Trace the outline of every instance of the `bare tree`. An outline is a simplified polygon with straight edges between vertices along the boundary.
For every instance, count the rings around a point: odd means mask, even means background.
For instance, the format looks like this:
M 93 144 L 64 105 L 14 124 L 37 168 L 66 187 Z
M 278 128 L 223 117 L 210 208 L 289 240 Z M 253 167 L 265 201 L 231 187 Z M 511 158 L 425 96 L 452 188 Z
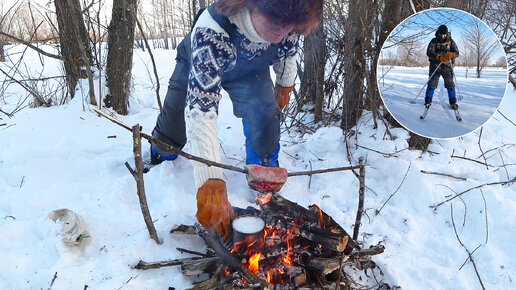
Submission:
M 131 87 L 131 76 L 133 53 L 133 45 L 135 33 L 137 10 L 137 0 L 121 0 L 113 2 L 112 16 L 111 22 L 108 28 L 108 49 L 106 73 L 107 75 L 107 85 L 109 92 L 105 98 L 105 103 L 107 107 L 113 107 L 118 114 L 127 115 L 129 103 L 128 101 Z
M 365 61 L 364 57 L 365 47 L 365 41 L 364 36 L 366 32 L 364 26 L 366 23 L 365 19 L 368 8 L 369 1 L 349 1 L 348 16 L 345 28 L 346 33 L 345 48 L 346 63 L 344 65 L 345 70 L 344 83 L 345 89 L 343 97 L 341 128 L 346 131 L 354 126 L 357 121 L 363 105 L 363 79 L 365 75 Z
M 91 65 L 91 52 L 89 48 L 88 36 L 84 24 L 81 12 L 81 8 L 79 0 L 68 0 L 70 1 L 54 0 L 59 31 L 61 53 L 66 74 L 66 79 L 69 94 L 73 99 L 75 92 L 75 88 L 79 79 L 86 78 L 86 71 L 82 68 Z M 80 47 L 85 48 L 86 60 L 83 56 L 83 52 Z
M 481 22 L 475 20 L 470 27 L 465 30 L 463 34 L 463 42 L 466 50 L 468 50 L 469 57 L 475 61 L 476 71 L 476 77 L 480 79 L 482 69 L 488 64 L 489 60 L 494 53 L 499 44 L 496 38 L 490 32 L 488 28 L 484 26 Z
M 0 62 L 5 62 L 5 51 L 4 53 L 5 38 L 4 36 L 0 36 Z M 5 17 L 4 7 L 4 3 L 3 0 L 0 4 L 0 31 L 3 31 L 3 25 Z
M 319 122 L 322 118 L 322 109 L 324 102 L 324 75 L 326 63 L 326 42 L 322 24 L 321 24 L 305 37 L 303 43 L 304 59 L 304 63 L 302 75 L 300 92 L 301 100 L 298 104 L 299 107 L 311 101 L 314 105 L 315 122 Z

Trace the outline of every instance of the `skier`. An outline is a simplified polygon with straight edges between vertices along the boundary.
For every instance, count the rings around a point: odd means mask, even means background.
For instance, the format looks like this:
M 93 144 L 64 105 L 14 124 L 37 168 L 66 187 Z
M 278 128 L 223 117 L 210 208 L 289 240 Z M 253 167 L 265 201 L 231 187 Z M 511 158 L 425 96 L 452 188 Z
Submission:
M 448 93 L 449 103 L 452 109 L 457 110 L 458 108 L 457 100 L 455 90 L 455 85 L 453 79 L 453 66 L 455 58 L 459 56 L 459 50 L 454 40 L 452 39 L 450 34 L 446 25 L 440 25 L 436 32 L 435 37 L 430 42 L 427 49 L 427 55 L 430 63 L 429 68 L 429 72 L 430 80 L 428 81 L 428 85 L 425 96 L 425 106 L 427 109 L 431 105 L 434 92 L 438 84 L 440 75 L 444 80 L 444 85 Z
M 233 103 L 233 112 L 236 117 L 242 118 L 246 152 L 246 164 L 256 164 L 262 171 L 278 165 L 280 122 L 280 110 L 288 103 L 296 75 L 296 55 L 299 45 L 299 35 L 306 35 L 316 26 L 321 16 L 323 0 L 217 0 L 201 13 L 190 32 L 179 45 L 177 49 L 176 66 L 170 80 L 163 110 L 158 117 L 152 136 L 177 148 L 183 148 L 187 142 L 190 153 L 209 160 L 220 162 L 220 156 L 217 129 L 218 104 L 222 96 L 220 90 L 225 89 Z M 227 191 L 222 169 L 194 162 L 194 177 L 197 189 L 197 220 L 206 227 L 214 227 L 226 239 L 230 237 L 230 221 L 234 216 L 233 210 L 227 198 Z M 178 155 L 151 143 L 151 164 L 158 164 L 165 160 L 174 160 Z M 271 64 L 276 74 L 275 84 L 271 81 L 270 68 Z

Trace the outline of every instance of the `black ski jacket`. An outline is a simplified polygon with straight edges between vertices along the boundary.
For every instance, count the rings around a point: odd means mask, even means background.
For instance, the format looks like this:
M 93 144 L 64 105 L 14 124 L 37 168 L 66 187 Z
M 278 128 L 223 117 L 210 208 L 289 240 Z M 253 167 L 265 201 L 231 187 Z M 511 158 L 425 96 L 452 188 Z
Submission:
M 436 31 L 435 37 L 430 42 L 427 48 L 427 54 L 429 62 L 432 64 L 438 65 L 440 61 L 436 59 L 437 54 L 444 54 L 448 52 L 454 52 L 458 58 L 459 54 L 459 50 L 455 42 L 451 37 L 450 31 L 448 32 L 446 38 L 443 40 L 441 39 Z M 452 58 L 452 63 L 455 63 L 455 58 Z

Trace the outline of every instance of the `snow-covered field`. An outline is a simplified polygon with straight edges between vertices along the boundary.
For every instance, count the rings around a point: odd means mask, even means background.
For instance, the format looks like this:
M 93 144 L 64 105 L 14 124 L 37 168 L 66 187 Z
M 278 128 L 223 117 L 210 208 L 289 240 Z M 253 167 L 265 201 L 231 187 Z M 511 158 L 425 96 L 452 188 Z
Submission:
M 162 244 L 158 245 L 149 237 L 140 210 L 134 179 L 125 167 L 124 162 L 133 163 L 132 136 L 129 132 L 83 107 L 82 95 L 87 96 L 87 81 L 77 97 L 65 105 L 46 108 L 25 108 L 10 118 L 0 112 L 0 162 L 0 289 L 48 289 L 57 271 L 53 289 L 116 289 L 165 289 L 170 286 L 180 290 L 189 287 L 193 280 L 182 275 L 178 266 L 145 271 L 131 269 L 139 260 L 154 261 L 187 257 L 177 251 L 177 247 L 203 251 L 201 238 L 170 235 L 169 230 L 175 224 L 191 224 L 195 221 L 196 201 L 191 162 L 182 158 L 153 168 L 145 177 L 147 200 Z M 358 134 L 349 139 L 352 161 L 348 160 L 343 135 L 338 127 L 323 128 L 305 137 L 282 135 L 280 164 L 291 171 L 315 169 L 356 164 L 361 155 L 367 161 L 365 213 L 359 239 L 366 247 L 382 241 L 386 252 L 373 259 L 383 270 L 385 282 L 407 289 L 481 289 L 472 263 L 468 262 L 461 268 L 468 256 L 455 235 L 450 213 L 452 204 L 457 232 L 462 242 L 473 255 L 481 279 L 487 289 L 516 289 L 516 188 L 512 185 L 488 185 L 468 192 L 434 210 L 430 207 L 472 187 L 514 178 L 516 174 L 516 126 L 497 113 L 484 125 L 479 145 L 480 129 L 461 138 L 434 141 L 426 152 L 407 150 L 408 131 L 400 128 L 390 128 L 394 140 L 384 138 L 385 128 L 374 129 L 371 114 L 365 113 L 356 129 Z M 351 233 L 358 202 L 358 181 L 351 172 L 336 172 L 304 177 L 291 177 L 281 191 L 282 195 L 304 206 L 316 203 Z M 148 54 L 135 49 L 133 74 L 134 88 L 129 115 L 115 117 L 130 125 L 139 123 L 147 134 L 151 132 L 158 114 L 157 103 L 148 73 L 151 69 Z M 226 95 L 221 102 L 218 127 L 224 163 L 243 167 L 245 153 L 241 122 L 233 116 L 229 99 Z M 91 243 L 83 248 L 70 248 L 62 243 L 60 233 L 62 225 L 47 219 L 48 212 L 60 208 L 69 208 L 82 216 L 91 235 Z M 251 205 L 252 196 L 242 173 L 226 172 L 230 202 L 239 208 Z M 161 96 L 165 95 L 167 82 L 174 66 L 174 51 L 155 50 L 162 85 Z M 0 108 L 8 113 L 27 92 L 12 84 L 0 100 Z M 516 94 L 511 87 L 499 110 L 509 119 L 516 122 Z M 460 86 L 466 98 L 461 104 L 465 124 L 471 122 L 467 103 L 469 84 Z M 45 75 L 57 75 L 59 65 L 53 60 L 45 59 Z M 30 50 L 23 60 L 36 71 L 41 62 Z M 437 97 L 427 123 L 439 114 Z M 465 180 L 432 174 L 423 174 L 421 170 L 448 174 Z M 483 161 L 482 150 L 489 166 L 458 157 Z M 412 114 L 418 123 L 420 102 Z M 148 146 L 144 143 L 144 157 L 148 157 Z M 378 215 L 374 213 L 390 198 Z M 23 48 L 9 49 L 11 54 Z
M 458 101 L 459 109 L 463 122 L 457 122 L 454 113 L 450 108 L 447 91 L 444 87 L 444 81 L 441 76 L 433 97 L 433 102 L 425 119 L 420 121 L 420 116 L 424 110 L 424 101 L 426 88 L 425 84 L 428 79 L 428 67 L 386 67 L 378 66 L 378 75 L 385 77 L 379 80 L 378 84 L 385 104 L 395 119 L 408 129 L 421 135 L 433 138 L 448 138 L 461 136 L 477 129 L 485 123 L 496 111 L 504 95 L 507 81 L 507 73 L 506 69 L 486 68 L 482 71 L 480 79 L 476 78 L 474 69 L 469 69 L 468 78 L 466 78 L 466 67 L 455 67 L 457 97 L 463 99 Z

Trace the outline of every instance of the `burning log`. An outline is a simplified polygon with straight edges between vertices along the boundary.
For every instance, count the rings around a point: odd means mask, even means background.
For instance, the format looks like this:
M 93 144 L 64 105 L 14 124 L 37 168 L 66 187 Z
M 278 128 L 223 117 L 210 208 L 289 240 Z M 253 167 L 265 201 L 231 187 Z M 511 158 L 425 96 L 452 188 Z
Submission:
M 287 230 L 295 226 L 294 233 L 312 241 L 313 242 L 333 251 L 348 254 L 357 246 L 346 231 L 328 215 L 314 205 L 307 209 L 276 194 L 272 194 L 269 200 L 262 200 L 261 207 L 263 210 L 260 216 L 267 224 Z M 348 237 L 346 244 L 345 237 Z
M 184 275 L 190 276 L 199 275 L 205 273 L 213 273 L 217 269 L 217 265 L 220 258 L 214 257 L 208 257 L 210 258 L 193 259 L 185 261 L 181 263 L 181 270 Z
M 229 267 L 238 269 L 242 274 L 247 281 L 252 284 L 259 284 L 263 287 L 267 287 L 268 283 L 260 279 L 252 273 L 246 268 L 242 267 L 241 262 L 226 249 L 222 243 L 219 236 L 216 231 L 212 228 L 210 229 L 206 229 L 199 224 L 195 223 L 194 228 L 200 237 L 204 240 L 208 247 L 212 248 L 218 257 L 220 262 Z

